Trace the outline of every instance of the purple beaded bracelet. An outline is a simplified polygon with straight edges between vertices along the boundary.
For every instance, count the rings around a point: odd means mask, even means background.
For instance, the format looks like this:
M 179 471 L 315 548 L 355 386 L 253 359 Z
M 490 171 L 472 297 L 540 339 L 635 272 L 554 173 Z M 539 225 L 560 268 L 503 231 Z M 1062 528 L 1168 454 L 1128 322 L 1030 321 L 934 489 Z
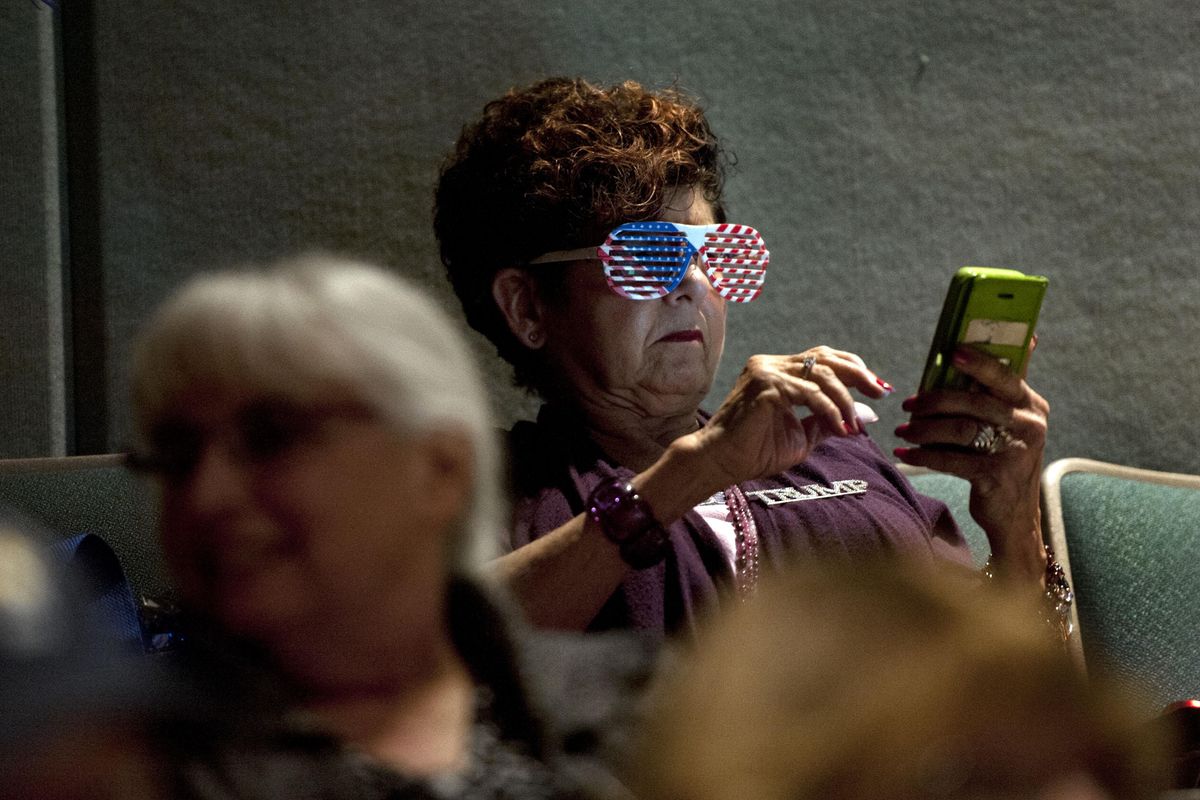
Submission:
M 636 569 L 643 569 L 654 565 L 663 560 L 667 552 L 669 539 L 666 530 L 654 517 L 649 505 L 639 496 L 630 482 L 620 478 L 611 478 L 600 483 L 592 492 L 588 501 L 588 515 L 597 523 L 605 537 L 618 546 L 622 560 Z

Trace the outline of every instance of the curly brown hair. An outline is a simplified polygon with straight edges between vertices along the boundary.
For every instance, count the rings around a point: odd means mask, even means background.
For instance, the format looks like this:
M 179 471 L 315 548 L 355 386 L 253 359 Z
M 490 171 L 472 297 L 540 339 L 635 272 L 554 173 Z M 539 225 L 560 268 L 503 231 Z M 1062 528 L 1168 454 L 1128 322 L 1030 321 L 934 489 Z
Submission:
M 485 106 L 481 118 L 465 126 L 454 150 L 443 165 L 435 195 L 434 224 L 442 260 L 471 326 L 485 335 L 514 369 L 517 385 L 538 389 L 538 358 L 512 335 L 493 299 L 491 287 L 495 274 L 504 267 L 528 267 L 529 260 L 548 252 L 598 244 L 611 229 L 624 222 L 655 218 L 671 189 L 695 186 L 713 206 L 719 222 L 725 219 L 721 200 L 726 159 L 698 103 L 675 88 L 652 91 L 631 80 L 605 89 L 580 79 L 551 78 L 522 89 L 514 89 Z M 533 275 L 548 292 L 562 270 L 531 269 Z

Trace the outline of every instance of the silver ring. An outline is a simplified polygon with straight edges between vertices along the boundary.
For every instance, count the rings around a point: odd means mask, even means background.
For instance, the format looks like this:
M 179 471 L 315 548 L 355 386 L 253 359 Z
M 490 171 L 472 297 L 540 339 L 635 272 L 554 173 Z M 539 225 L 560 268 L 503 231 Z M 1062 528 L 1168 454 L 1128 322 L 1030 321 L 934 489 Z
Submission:
M 988 423 L 981 423 L 969 446 L 974 451 L 984 454 L 995 454 L 1006 450 L 1015 440 L 1010 431 L 1006 428 Z
M 810 355 L 805 357 L 802 363 L 802 369 L 800 375 L 801 379 L 807 380 L 809 378 L 817 360 L 816 356 Z

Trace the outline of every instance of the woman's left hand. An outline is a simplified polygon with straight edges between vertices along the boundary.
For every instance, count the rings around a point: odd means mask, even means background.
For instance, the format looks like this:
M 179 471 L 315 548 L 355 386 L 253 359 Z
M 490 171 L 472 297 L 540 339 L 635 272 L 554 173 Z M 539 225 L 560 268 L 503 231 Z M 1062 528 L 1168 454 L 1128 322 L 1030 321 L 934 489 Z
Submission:
M 960 476 L 971 483 L 970 514 L 988 535 L 995 572 L 1021 580 L 1044 581 L 1046 560 L 1041 531 L 1040 478 L 1050 404 L 1001 361 L 970 347 L 960 347 L 954 354 L 954 367 L 975 380 L 978 386 L 972 391 L 942 390 L 919 394 L 906 400 L 902 407 L 912 415 L 909 422 L 898 427 L 895 434 L 918 447 L 896 449 L 896 456 L 906 463 Z

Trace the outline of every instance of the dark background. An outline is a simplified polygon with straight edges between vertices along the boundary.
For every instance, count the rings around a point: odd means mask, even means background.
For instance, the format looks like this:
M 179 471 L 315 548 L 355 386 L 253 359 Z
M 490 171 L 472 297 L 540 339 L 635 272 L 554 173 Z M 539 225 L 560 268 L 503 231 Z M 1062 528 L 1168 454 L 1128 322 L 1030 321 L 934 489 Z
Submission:
M 961 264 L 1015 267 L 1051 277 L 1030 380 L 1053 404 L 1047 457 L 1084 456 L 1157 469 L 1200 472 L 1198 324 L 1200 228 L 1200 12 L 1194 0 L 1071 0 L 998 3 L 993 0 L 790 2 L 494 0 L 490 2 L 114 2 L 0 0 L 0 457 L 112 451 L 130 441 L 125 367 L 131 338 L 156 304 L 195 270 L 319 247 L 380 261 L 423 283 L 459 313 L 436 260 L 429 201 L 438 163 L 465 121 L 504 89 L 552 74 L 578 74 L 603 83 L 632 78 L 656 86 L 674 82 L 702 99 L 718 132 L 739 161 L 728 188 L 732 217 L 762 230 L 774 255 L 765 295 L 751 306 L 730 308 L 730 342 L 708 406 L 716 406 L 749 353 L 795 351 L 821 342 L 858 352 L 901 393 L 879 404 L 878 439 L 891 448 L 901 400 L 917 379 L 949 275 Z M 533 411 L 487 344 L 476 339 L 504 423 Z

